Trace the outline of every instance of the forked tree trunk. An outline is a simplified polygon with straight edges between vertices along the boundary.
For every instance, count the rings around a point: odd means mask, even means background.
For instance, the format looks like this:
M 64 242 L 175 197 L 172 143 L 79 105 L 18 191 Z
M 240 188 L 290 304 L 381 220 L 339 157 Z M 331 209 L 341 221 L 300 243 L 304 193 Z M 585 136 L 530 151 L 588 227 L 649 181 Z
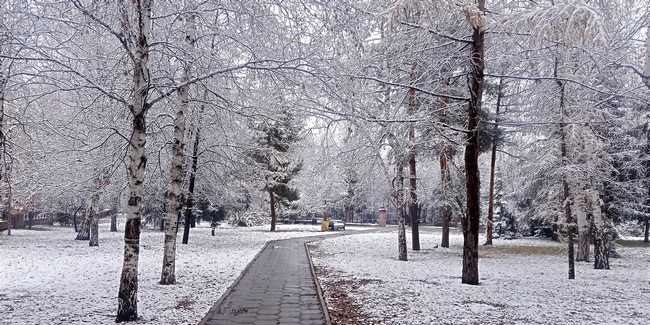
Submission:
M 502 96 L 503 96 L 502 90 L 503 86 L 503 78 L 500 78 L 497 91 L 496 110 L 494 125 L 494 134 L 492 140 L 490 171 L 489 196 L 488 197 L 488 212 L 486 224 L 486 240 L 485 245 L 492 245 L 493 243 L 494 199 L 495 176 L 496 166 L 496 160 L 498 144 L 497 133 L 499 125 L 499 116 Z
M 137 307 L 138 274 L 139 246 L 142 204 L 144 187 L 144 178 L 147 160 L 145 151 L 146 135 L 146 114 L 149 108 L 147 97 L 149 90 L 149 48 L 148 39 L 151 29 L 152 0 L 134 0 L 132 4 L 121 0 L 118 3 L 118 12 L 123 30 L 122 36 L 130 41 L 126 44 L 132 44 L 131 55 L 131 60 L 133 64 L 132 101 L 129 107 L 133 120 L 131 137 L 128 149 L 127 171 L 128 179 L 128 195 L 127 212 L 124 236 L 124 256 L 118 295 L 118 308 L 115 322 L 132 321 L 138 318 Z M 132 21 L 138 21 L 137 28 L 130 25 Z M 137 19 L 132 20 L 132 16 Z
M 478 254 L 478 243 L 480 216 L 480 180 L 478 159 L 480 150 L 479 145 L 480 132 L 479 127 L 483 87 L 484 89 L 484 60 L 485 20 L 484 16 L 485 6 L 485 0 L 478 0 L 478 13 L 466 8 L 466 13 L 473 30 L 470 59 L 471 63 L 471 68 L 469 84 L 470 90 L 470 101 L 468 107 L 468 130 L 465 149 L 466 190 L 467 198 L 467 212 L 463 224 L 463 234 L 464 238 L 463 253 L 462 284 L 479 285 Z
M 178 88 L 178 100 L 179 100 L 174 123 L 174 133 L 173 156 L 170 168 L 170 181 L 167 193 L 167 227 L 165 232 L 163 261 L 160 284 L 164 285 L 175 284 L 175 265 L 176 245 L 179 209 L 182 203 L 179 199 L 181 195 L 181 190 L 184 174 L 184 165 L 186 118 L 189 112 L 189 86 L 185 85 Z M 195 17 L 193 13 L 185 15 L 185 24 L 186 56 L 181 83 L 187 83 L 191 77 L 190 55 L 191 51 L 194 46 L 194 35 Z M 184 228 L 188 231 L 187 235 L 189 236 L 189 223 L 185 223 Z M 189 210 L 190 216 L 191 219 L 191 210 Z
M 404 168 L 402 163 L 398 162 L 396 173 L 396 177 L 397 185 L 393 187 L 395 192 L 396 198 L 396 204 L 398 215 L 398 260 L 407 261 L 407 255 L 406 232 L 405 228 L 404 197 L 405 196 L 404 189 Z
M 275 206 L 275 198 L 274 194 L 272 190 L 269 190 L 270 203 L 271 223 L 270 231 L 273 232 L 276 230 L 276 226 L 277 218 Z

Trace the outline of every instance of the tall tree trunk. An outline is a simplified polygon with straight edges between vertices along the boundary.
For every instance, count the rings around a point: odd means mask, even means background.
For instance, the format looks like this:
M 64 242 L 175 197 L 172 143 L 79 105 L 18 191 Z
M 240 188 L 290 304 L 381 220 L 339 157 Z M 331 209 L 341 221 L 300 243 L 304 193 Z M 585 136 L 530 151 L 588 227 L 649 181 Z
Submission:
M 451 219 L 451 208 L 449 196 L 449 192 L 451 187 L 451 176 L 449 168 L 449 165 L 452 158 L 452 150 L 451 146 L 445 143 L 442 146 L 439 160 L 441 172 L 441 180 L 440 182 L 441 192 L 443 199 L 443 203 L 440 209 L 440 215 L 442 219 L 442 224 L 441 247 L 449 248 L 449 230 Z M 442 98 L 442 117 L 441 119 L 443 123 L 448 123 L 447 118 L 448 102 L 448 98 Z M 445 79 L 443 86 L 446 93 L 449 85 L 449 79 Z
M 128 190 L 127 217 L 124 235 L 124 256 L 118 295 L 118 308 L 115 322 L 132 321 L 137 319 L 138 263 L 139 257 L 139 246 L 141 219 L 141 210 L 143 197 L 145 169 L 147 160 L 145 151 L 146 137 L 146 114 L 148 110 L 147 96 L 149 92 L 149 48 L 148 37 L 151 31 L 151 17 L 153 0 L 136 0 L 128 4 L 123 0 L 119 0 L 118 7 L 123 33 L 122 37 L 127 38 L 133 49 L 129 49 L 133 65 L 132 102 L 129 107 L 133 119 L 132 132 L 128 150 L 127 172 L 128 178 Z M 131 26 L 131 15 L 137 16 L 137 29 Z
M 499 126 L 499 117 L 501 102 L 503 94 L 502 90 L 503 86 L 503 78 L 500 78 L 497 91 L 496 110 L 495 119 L 493 128 L 494 132 L 492 140 L 490 171 L 490 177 L 488 203 L 488 212 L 486 226 L 486 240 L 485 245 L 493 245 L 493 232 L 494 210 L 494 192 L 495 182 L 496 160 L 498 144 L 497 133 Z
M 398 260 L 407 261 L 407 252 L 406 235 L 405 222 L 404 203 L 405 199 L 404 186 L 404 167 L 402 162 L 400 161 L 397 166 L 396 175 L 397 186 L 394 186 L 394 190 L 396 195 L 396 204 L 398 216 Z
M 642 80 L 647 88 L 650 89 L 650 23 L 646 23 L 645 57 L 645 59 Z M 645 151 L 646 159 L 644 166 L 646 170 L 645 175 L 646 179 L 650 179 L 650 123 L 646 123 L 645 127 L 646 135 Z M 644 221 L 644 242 L 649 242 L 650 228 L 650 222 L 647 216 Z M 644 183 L 646 187 L 647 193 L 645 204 L 650 206 L 650 181 L 645 181 Z M 650 13 L 650 6 L 646 6 L 646 14 Z
M 272 190 L 269 190 L 270 204 L 271 222 L 271 226 L 270 231 L 273 232 L 276 230 L 276 226 L 277 218 L 275 206 L 275 196 Z
M 185 222 L 186 226 L 193 217 L 192 213 L 194 201 L 194 192 L 195 182 L 198 160 L 198 150 L 200 138 L 200 129 L 198 125 L 197 127 L 193 147 L 192 163 L 190 173 L 189 183 L 188 190 L 188 196 L 186 201 Z M 183 235 L 182 244 L 188 244 L 190 229 L 189 227 L 185 226 Z M 201 107 L 201 114 L 203 110 Z
M 184 174 L 183 168 L 185 148 L 185 143 L 186 117 L 189 112 L 189 86 L 181 86 L 178 90 L 178 97 L 179 101 L 176 113 L 174 125 L 174 133 L 173 156 L 170 168 L 170 181 L 167 192 L 167 225 L 165 233 L 163 261 L 160 284 L 164 285 L 175 284 L 175 265 L 176 243 L 177 236 L 179 207 L 181 206 L 181 190 Z M 185 39 L 187 39 L 185 64 L 181 83 L 185 83 L 191 79 L 191 67 L 189 61 L 192 58 L 189 55 L 194 43 L 194 14 L 187 14 L 185 18 Z M 189 231 L 190 223 L 185 223 L 184 228 Z
M 466 189 L 467 199 L 467 211 L 463 225 L 463 233 L 464 237 L 463 254 L 462 283 L 475 285 L 479 284 L 478 257 L 478 241 L 480 217 L 480 180 L 478 159 L 480 150 L 479 145 L 480 132 L 479 127 L 484 79 L 484 60 L 485 20 L 484 16 L 485 6 L 485 0 L 478 0 L 478 13 L 469 8 L 465 10 L 473 30 L 470 59 L 471 63 L 471 69 L 469 85 L 470 89 L 470 101 L 468 107 L 468 130 L 465 149 Z
M 138 263 L 139 257 L 139 245 L 141 221 L 141 208 L 143 196 L 143 189 L 144 177 L 147 159 L 145 153 L 146 131 L 144 103 L 146 88 L 145 83 L 136 83 L 141 86 L 136 88 L 141 105 L 139 111 L 133 115 L 133 131 L 129 148 L 127 171 L 128 175 L 129 197 L 127 205 L 127 212 L 124 235 L 124 256 L 118 296 L 118 308 L 116 322 L 137 320 Z
M 565 220 L 567 231 L 567 241 L 568 267 L 569 265 L 568 276 L 569 279 L 575 279 L 575 254 L 574 243 L 575 221 L 572 214 L 572 208 L 573 200 L 567 179 L 567 174 L 562 179 L 563 191 L 561 199 L 561 203 L 564 208 Z M 563 81 L 556 80 L 560 93 L 559 101 L 560 111 L 560 128 L 561 164 L 564 169 L 568 163 L 567 140 L 567 133 L 565 121 L 566 116 L 565 101 L 565 86 Z M 555 59 L 554 76 L 558 77 L 558 58 Z
M 409 149 L 408 147 L 409 179 L 409 191 L 410 197 L 408 206 L 409 216 L 411 224 L 412 236 L 412 250 L 420 250 L 419 229 L 418 207 L 417 196 L 416 156 L 416 150 L 415 127 L 412 122 L 409 128 L 408 133 Z M 411 88 L 409 90 L 409 104 L 408 109 L 410 115 L 414 114 L 417 108 L 415 89 Z M 414 83 L 415 80 L 415 65 L 412 66 L 411 78 Z
M 11 235 L 12 221 L 10 216 L 11 198 L 11 184 L 9 178 L 9 170 L 10 168 L 7 150 L 7 142 L 5 126 L 5 96 L 7 81 L 8 83 L 9 74 L 5 72 L 2 58 L 0 58 L 0 156 L 0 163 L 2 164 L 0 172 L 0 180 L 2 180 L 8 185 L 9 191 L 7 198 L 7 202 L 5 210 L 3 213 L 3 217 L 7 222 L 7 235 Z

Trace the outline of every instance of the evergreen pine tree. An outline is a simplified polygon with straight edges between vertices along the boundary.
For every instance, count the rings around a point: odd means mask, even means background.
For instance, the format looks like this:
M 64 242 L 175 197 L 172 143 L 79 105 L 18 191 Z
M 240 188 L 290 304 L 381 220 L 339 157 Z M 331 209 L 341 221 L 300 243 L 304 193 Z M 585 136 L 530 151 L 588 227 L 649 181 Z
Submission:
M 277 120 L 266 121 L 258 124 L 255 127 L 259 134 L 256 140 L 257 146 L 251 153 L 251 157 L 253 158 L 264 175 L 265 184 L 262 190 L 269 194 L 271 222 L 271 231 L 275 231 L 277 219 L 276 208 L 277 203 L 287 205 L 291 202 L 298 200 L 299 196 L 297 189 L 290 187 L 289 182 L 299 173 L 302 168 L 302 161 L 295 159 L 292 155 L 292 149 L 299 140 L 299 135 L 301 128 L 291 113 L 286 110 L 282 112 Z

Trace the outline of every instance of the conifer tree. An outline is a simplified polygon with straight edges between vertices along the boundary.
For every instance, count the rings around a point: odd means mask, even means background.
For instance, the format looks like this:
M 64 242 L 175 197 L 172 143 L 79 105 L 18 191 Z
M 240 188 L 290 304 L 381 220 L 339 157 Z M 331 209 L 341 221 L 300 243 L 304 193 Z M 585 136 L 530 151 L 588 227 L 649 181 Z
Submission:
M 296 123 L 294 116 L 289 111 L 283 110 L 277 120 L 266 121 L 258 124 L 255 127 L 259 134 L 256 140 L 257 146 L 250 154 L 263 174 L 264 184 L 263 191 L 268 193 L 269 197 L 269 204 L 271 220 L 271 226 L 270 231 L 276 231 L 277 215 L 276 208 L 278 203 L 286 205 L 299 199 L 299 194 L 297 189 L 290 187 L 289 182 L 302 170 L 302 161 L 294 158 L 292 154 L 295 144 L 299 141 L 300 125 Z

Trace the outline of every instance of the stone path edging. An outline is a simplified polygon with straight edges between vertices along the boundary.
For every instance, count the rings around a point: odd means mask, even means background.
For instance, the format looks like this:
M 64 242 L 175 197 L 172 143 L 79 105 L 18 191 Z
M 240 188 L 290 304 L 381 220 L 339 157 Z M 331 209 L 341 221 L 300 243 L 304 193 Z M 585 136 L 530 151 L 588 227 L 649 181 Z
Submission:
M 323 291 L 317 276 L 315 270 L 312 257 L 308 245 L 318 240 L 324 239 L 321 237 L 314 240 L 305 242 L 304 245 L 306 253 L 308 258 L 310 269 L 315 286 L 318 297 L 321 303 L 321 307 L 325 318 L 325 325 L 331 325 L 331 319 L 329 313 L 329 309 L 328 309 L 326 300 L 324 296 Z

